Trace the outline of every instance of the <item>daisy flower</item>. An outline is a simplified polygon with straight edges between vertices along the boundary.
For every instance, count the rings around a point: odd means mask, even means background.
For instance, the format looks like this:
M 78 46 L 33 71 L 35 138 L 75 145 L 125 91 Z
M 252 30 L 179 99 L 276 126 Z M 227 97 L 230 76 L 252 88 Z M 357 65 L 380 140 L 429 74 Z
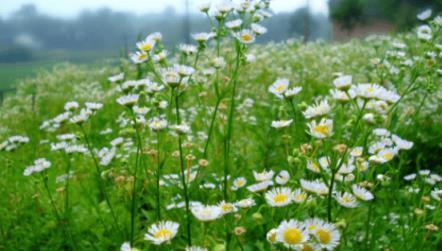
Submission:
M 352 83 L 352 76 L 350 75 L 344 75 L 339 77 L 334 80 L 333 81 L 333 85 L 339 90 L 348 90 L 350 87 Z
M 355 208 L 359 205 L 358 204 L 355 198 L 352 194 L 345 192 L 344 193 L 340 192 L 335 195 L 335 198 L 340 205 L 347 208 Z
M 327 100 L 322 100 L 320 102 L 308 107 L 307 108 L 303 113 L 304 117 L 308 119 L 311 119 L 315 117 L 320 117 L 328 114 L 331 110 L 331 108 Z
M 162 221 L 157 223 L 150 226 L 148 230 L 148 233 L 146 233 L 144 239 L 149 241 L 156 245 L 160 245 L 165 242 L 170 242 L 176 235 L 178 231 L 179 225 L 178 223 L 171 221 Z
M 319 123 L 313 120 L 306 125 L 309 127 L 309 134 L 316 138 L 321 139 L 331 136 L 333 133 L 333 122 L 332 120 L 323 118 Z
M 353 194 L 360 200 L 366 201 L 373 200 L 374 198 L 373 194 L 364 188 L 355 184 L 353 184 L 352 187 Z
M 226 214 L 234 212 L 237 212 L 237 210 L 236 206 L 232 203 L 227 202 L 223 201 L 221 201 L 218 205 L 219 209 L 220 207 L 222 211 L 222 214 Z
M 206 248 L 196 246 L 192 246 L 190 247 L 186 247 L 185 251 L 208 251 L 208 249 Z
M 129 95 L 122 96 L 117 99 L 117 103 L 124 106 L 132 106 L 136 104 L 138 102 L 139 96 L 138 94 L 127 94 Z
M 417 17 L 419 20 L 424 21 L 430 18 L 432 14 L 432 10 L 430 9 L 428 9 L 418 14 Z
M 290 124 L 294 121 L 291 119 L 289 120 L 284 120 L 272 121 L 271 125 L 272 127 L 277 129 L 284 128 L 290 126 Z
M 295 220 L 291 220 L 287 221 L 285 220 L 279 225 L 277 229 L 276 240 L 279 242 L 283 243 L 285 247 L 297 249 L 301 247 L 303 243 L 307 242 L 309 240 L 309 236 L 308 232 L 303 225 L 303 224 Z
M 295 96 L 302 91 L 302 87 L 292 87 L 294 88 L 287 89 L 284 93 L 284 97 L 287 99 L 291 99 Z
M 273 185 L 273 182 L 270 180 L 266 180 L 249 186 L 246 188 L 251 192 L 258 192 L 265 191 L 269 186 Z
M 317 242 L 321 248 L 328 250 L 332 250 L 338 246 L 339 245 L 340 235 L 339 231 L 336 228 L 333 224 L 322 222 L 315 230 L 313 235 L 314 235 Z
M 290 188 L 284 187 L 280 188 L 275 188 L 265 193 L 265 198 L 268 204 L 272 207 L 282 207 L 287 205 L 291 203 L 293 199 L 293 194 Z
M 243 177 L 240 177 L 236 178 L 233 182 L 233 184 L 231 188 L 233 190 L 238 190 L 238 189 L 243 187 L 247 184 L 247 180 Z
M 243 199 L 235 203 L 236 206 L 240 208 L 248 208 L 256 205 L 256 203 L 254 199 L 250 197 L 250 198 Z
M 274 175 L 274 171 L 272 170 L 270 170 L 268 171 L 265 170 L 259 173 L 255 171 L 253 171 L 253 174 L 256 181 L 265 181 L 270 180 L 272 179 Z
M 146 52 L 142 51 L 138 51 L 138 52 L 131 54 L 130 57 L 133 62 L 133 63 L 138 64 L 142 63 L 146 61 L 147 61 L 148 57 L 148 54 Z
M 280 185 L 284 185 L 288 182 L 290 178 L 290 174 L 286 170 L 282 170 L 282 171 L 278 173 L 278 174 L 275 178 L 275 182 Z
M 266 237 L 267 241 L 271 244 L 275 244 L 277 242 L 276 238 L 277 232 L 277 230 L 278 229 L 275 228 L 271 229 L 271 230 L 267 232 Z
M 307 194 L 304 192 L 299 188 L 293 191 L 293 200 L 294 202 L 300 204 L 298 203 L 302 203 L 305 202 L 307 198 Z
M 163 119 L 159 117 L 154 117 L 149 120 L 149 124 L 148 125 L 150 129 L 154 131 L 158 131 L 166 128 L 168 124 L 167 120 Z
M 381 150 L 375 155 L 371 156 L 370 156 L 369 160 L 380 164 L 385 163 L 393 159 L 396 154 L 397 154 L 397 150 L 396 149 L 386 148 Z
M 420 27 L 419 25 L 417 32 L 417 36 L 419 39 L 427 41 L 432 39 L 432 31 L 430 27 L 431 26 L 425 25 L 421 25 Z
M 268 91 L 272 93 L 278 97 L 278 98 L 282 98 L 285 91 L 286 93 L 287 89 L 288 91 L 289 81 L 288 79 L 277 79 L 268 89 Z
M 246 29 L 244 29 L 235 34 L 236 38 L 242 43 L 247 44 L 253 43 L 254 42 L 256 37 L 255 38 L 255 33 L 253 31 Z
M 217 219 L 221 217 L 223 214 L 223 210 L 218 206 L 206 206 L 202 205 L 200 206 L 192 207 L 191 211 L 194 216 L 199 220 L 204 222 L 208 221 L 212 221 Z
M 153 49 L 155 45 L 155 41 L 150 39 L 147 39 L 136 43 L 136 45 L 140 51 L 148 52 L 152 50 Z

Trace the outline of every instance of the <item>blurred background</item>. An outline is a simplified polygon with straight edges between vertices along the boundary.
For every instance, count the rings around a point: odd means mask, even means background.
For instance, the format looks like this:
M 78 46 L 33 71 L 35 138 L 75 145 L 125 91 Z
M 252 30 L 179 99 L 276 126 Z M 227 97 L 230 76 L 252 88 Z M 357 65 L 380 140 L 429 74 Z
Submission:
M 4 91 L 12 90 L 16 82 L 22 78 L 32 76 L 42 69 L 50 69 L 55 63 L 68 62 L 79 64 L 98 64 L 104 60 L 116 63 L 118 58 L 133 51 L 137 38 L 143 38 L 149 33 L 158 31 L 163 34 L 164 41 L 169 51 L 173 51 L 174 45 L 181 43 L 191 43 L 189 33 L 208 31 L 207 19 L 197 11 L 196 5 L 207 2 L 206 0 L 47 0 L 3 0 L 0 4 L 0 99 Z M 279 41 L 296 38 L 306 41 L 322 40 L 329 41 L 343 41 L 357 37 L 408 30 L 416 24 L 416 13 L 431 8 L 435 14 L 442 9 L 442 0 L 273 0 L 271 4 L 272 17 L 263 24 L 268 28 L 268 33 L 261 37 L 258 42 Z

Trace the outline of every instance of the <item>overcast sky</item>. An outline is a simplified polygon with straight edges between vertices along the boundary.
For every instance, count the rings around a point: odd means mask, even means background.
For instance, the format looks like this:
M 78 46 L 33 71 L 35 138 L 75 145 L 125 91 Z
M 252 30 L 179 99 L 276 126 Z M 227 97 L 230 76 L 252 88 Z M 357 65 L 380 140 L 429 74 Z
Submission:
M 0 16 L 6 17 L 18 9 L 24 4 L 35 4 L 40 12 L 54 16 L 67 18 L 74 17 L 81 11 L 85 9 L 93 10 L 102 7 L 107 7 L 114 10 L 135 12 L 133 13 L 142 14 L 148 12 L 160 12 L 168 6 L 172 6 L 178 11 L 183 11 L 184 7 L 184 0 L 0 0 Z M 271 0 L 271 7 L 275 12 L 286 11 L 292 11 L 298 8 L 306 5 L 307 0 Z M 317 12 L 328 13 L 327 0 L 310 0 L 310 4 L 312 11 Z M 211 2 L 216 3 L 221 1 L 199 0 L 190 0 L 191 10 L 196 10 L 196 6 L 200 3 Z

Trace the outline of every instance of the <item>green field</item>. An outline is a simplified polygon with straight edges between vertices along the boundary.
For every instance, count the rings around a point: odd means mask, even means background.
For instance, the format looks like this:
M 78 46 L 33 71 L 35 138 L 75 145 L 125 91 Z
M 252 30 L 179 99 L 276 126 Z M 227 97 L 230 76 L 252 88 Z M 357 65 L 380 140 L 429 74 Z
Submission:
M 256 23 L 267 15 L 265 1 L 253 8 L 233 9 L 225 2 L 214 15 L 207 13 L 216 36 L 210 33 L 196 34 L 193 46 L 181 46 L 177 53 L 166 55 L 161 38 L 156 32 L 140 43 L 130 60 L 95 62 L 96 53 L 70 54 L 73 64 L 63 64 L 19 83 L 16 95 L 9 95 L 0 107 L 0 250 L 51 251 L 113 250 L 128 251 L 349 251 L 427 251 L 442 250 L 442 87 L 442 17 L 426 19 L 425 24 L 407 33 L 371 37 L 344 43 L 288 41 L 279 43 L 255 44 L 256 38 L 267 30 Z M 11 77 L 9 84 L 40 67 L 52 67 L 41 60 L 32 64 L 6 68 L 2 72 Z M 66 53 L 53 53 L 51 63 L 66 61 Z
M 80 51 L 58 50 L 51 50 L 47 51 L 34 52 L 34 58 L 31 62 L 9 63 L 0 63 L 0 90 L 14 87 L 18 81 L 31 77 L 35 77 L 40 72 L 46 70 L 51 70 L 54 65 L 64 62 L 67 62 L 77 64 L 87 64 L 98 65 L 102 60 L 115 58 L 118 56 L 118 52 L 112 51 Z

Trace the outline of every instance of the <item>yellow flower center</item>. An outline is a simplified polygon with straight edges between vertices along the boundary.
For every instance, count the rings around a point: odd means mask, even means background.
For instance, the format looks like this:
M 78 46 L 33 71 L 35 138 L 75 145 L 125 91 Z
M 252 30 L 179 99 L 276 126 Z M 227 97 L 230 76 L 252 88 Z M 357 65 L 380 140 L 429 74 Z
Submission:
M 147 54 L 142 53 L 140 54 L 139 54 L 138 58 L 139 60 L 143 60 L 143 59 L 147 58 Z
M 302 234 L 300 230 L 296 228 L 290 228 L 284 231 L 283 238 L 286 243 L 290 245 L 299 244 L 302 240 Z
M 275 90 L 278 92 L 282 92 L 285 88 L 285 86 L 283 85 L 279 85 L 275 87 Z
M 393 154 L 389 152 L 386 152 L 382 154 L 382 158 L 386 159 L 387 160 L 391 160 L 393 158 Z
M 278 195 L 274 196 L 273 201 L 276 203 L 282 203 L 287 201 L 288 200 L 288 196 L 284 194 L 276 194 Z
M 368 89 L 367 87 L 367 92 L 371 93 L 374 92 L 375 89 L 371 87 L 369 87 Z
M 313 248 L 308 244 L 304 244 L 301 250 L 302 251 L 313 251 Z
M 239 187 L 243 185 L 244 185 L 245 181 L 244 183 L 244 180 L 239 180 L 236 182 L 236 186 Z
M 320 125 L 315 126 L 313 129 L 313 131 L 321 134 L 327 136 L 329 135 L 329 129 L 327 125 L 320 124 Z
M 149 51 L 153 48 L 152 44 L 148 43 L 145 43 L 141 45 L 140 48 L 141 50 L 145 51 Z
M 320 170 L 319 166 L 317 165 L 319 164 L 313 163 L 312 162 L 311 167 L 312 169 L 319 172 Z
M 276 241 L 276 232 L 274 232 L 270 234 L 268 238 L 268 241 L 272 243 L 275 243 Z
M 330 242 L 331 240 L 331 236 L 330 232 L 324 229 L 319 229 L 316 233 L 317 236 L 320 243 L 322 244 L 326 244 Z
M 347 196 L 343 196 L 342 199 L 344 202 L 349 203 L 353 201 L 351 197 Z
M 221 207 L 224 212 L 228 212 L 232 211 L 233 207 L 231 204 L 223 204 Z
M 154 235 L 154 237 L 159 239 L 161 238 L 166 239 L 170 239 L 172 237 L 173 233 L 168 229 L 161 229 L 157 231 Z
M 304 201 L 305 199 L 305 195 L 303 194 L 296 194 L 295 196 L 295 200 L 298 201 Z
M 246 33 L 245 33 L 240 36 L 242 41 L 248 42 L 252 40 L 253 38 L 250 34 Z
M 312 224 L 313 225 L 310 225 L 306 228 L 310 231 L 313 231 L 316 227 L 316 225 Z

